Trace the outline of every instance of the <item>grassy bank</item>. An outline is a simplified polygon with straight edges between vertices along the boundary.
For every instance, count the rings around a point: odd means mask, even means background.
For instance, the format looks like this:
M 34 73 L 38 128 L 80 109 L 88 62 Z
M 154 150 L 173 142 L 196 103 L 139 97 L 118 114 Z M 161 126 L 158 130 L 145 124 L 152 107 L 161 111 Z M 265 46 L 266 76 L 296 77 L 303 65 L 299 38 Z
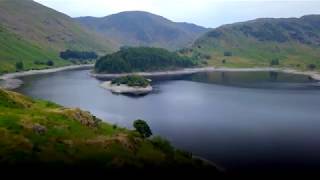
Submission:
M 96 167 L 100 169 L 117 168 L 178 168 L 182 167 L 211 169 L 215 172 L 214 168 L 207 165 L 200 161 L 193 160 L 191 154 L 183 151 L 178 150 L 171 146 L 169 142 L 159 137 L 155 137 L 148 139 L 143 138 L 135 131 L 122 128 L 116 126 L 102 121 L 88 112 L 77 109 L 66 108 L 50 102 L 31 99 L 20 94 L 0 89 L 0 165 L 39 164 L 45 165 L 51 164 L 61 167 L 67 166 L 76 167 L 89 166 Z

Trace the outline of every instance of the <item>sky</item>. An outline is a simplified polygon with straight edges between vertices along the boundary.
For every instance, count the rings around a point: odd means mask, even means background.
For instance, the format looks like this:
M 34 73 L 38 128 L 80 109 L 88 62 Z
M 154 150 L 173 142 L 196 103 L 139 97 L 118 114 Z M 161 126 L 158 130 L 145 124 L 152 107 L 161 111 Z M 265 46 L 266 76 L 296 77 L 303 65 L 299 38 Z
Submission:
M 280 1 L 276 0 L 199 0 L 35 0 L 35 1 L 64 13 L 72 17 L 89 16 L 101 17 L 124 11 L 132 11 L 136 10 L 143 11 L 147 11 L 167 18 L 173 21 L 180 22 L 188 22 L 211 28 L 217 27 L 221 25 L 244 21 L 258 18 L 271 17 L 277 18 L 282 17 L 298 17 L 309 14 L 320 14 L 320 0 L 310 0 L 306 1 L 300 0 L 284 0 Z

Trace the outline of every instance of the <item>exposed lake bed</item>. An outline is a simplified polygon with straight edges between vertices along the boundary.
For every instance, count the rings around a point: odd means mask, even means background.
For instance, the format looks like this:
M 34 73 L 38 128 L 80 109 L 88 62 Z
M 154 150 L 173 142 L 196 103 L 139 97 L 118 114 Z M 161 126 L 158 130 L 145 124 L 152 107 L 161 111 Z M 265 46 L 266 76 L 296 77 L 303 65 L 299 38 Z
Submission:
M 98 86 L 102 82 L 89 76 L 89 70 L 74 70 L 39 76 L 35 75 L 21 78 L 25 83 L 18 91 L 36 98 L 48 99 L 66 106 L 83 108 L 104 119 L 122 126 L 131 127 L 132 121 L 139 118 L 147 120 L 155 134 L 166 137 L 178 147 L 192 152 L 196 155 L 202 156 L 218 164 L 228 170 L 232 169 L 259 167 L 264 168 L 269 165 L 273 167 L 289 164 L 296 166 L 302 165 L 311 166 L 320 165 L 320 146 L 318 141 L 320 126 L 319 116 L 320 98 L 320 89 L 316 85 L 318 81 L 311 80 L 306 76 L 292 74 L 269 72 L 208 72 L 170 78 L 166 78 L 153 81 L 154 91 L 147 96 L 139 97 L 117 96 Z

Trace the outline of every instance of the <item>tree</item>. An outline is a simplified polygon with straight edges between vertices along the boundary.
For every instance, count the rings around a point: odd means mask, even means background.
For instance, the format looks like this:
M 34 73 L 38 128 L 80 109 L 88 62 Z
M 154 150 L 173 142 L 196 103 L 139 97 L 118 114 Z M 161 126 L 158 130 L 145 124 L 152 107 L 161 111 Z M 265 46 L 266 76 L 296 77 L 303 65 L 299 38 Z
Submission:
M 54 64 L 55 63 L 51 60 L 48 60 L 46 64 L 49 66 L 53 66 Z
M 98 57 L 98 56 L 95 52 L 81 51 L 77 51 L 67 50 L 63 52 L 60 52 L 60 57 L 66 60 L 69 59 L 77 59 L 82 60 L 93 59 L 97 59 Z
M 316 67 L 316 65 L 314 64 L 309 64 L 308 67 L 310 70 L 314 70 Z
M 280 64 L 279 59 L 275 58 L 277 59 L 272 59 L 270 63 L 271 66 L 279 65 Z
M 226 63 L 226 59 L 223 59 L 222 62 L 224 65 Z
M 96 62 L 95 67 L 95 71 L 98 73 L 125 73 L 136 72 L 157 71 L 161 71 L 174 69 L 181 68 L 186 68 L 196 66 L 198 62 L 194 59 L 184 56 L 180 56 L 178 53 L 159 48 L 143 47 L 131 47 L 129 48 L 123 48 L 119 51 L 115 53 L 107 55 L 101 58 Z
M 152 132 L 149 126 L 146 121 L 142 120 L 139 119 L 139 120 L 134 121 L 133 125 L 136 130 L 142 137 L 147 138 L 151 136 L 152 134 Z
M 24 65 L 23 62 L 19 61 L 21 62 L 17 62 L 16 65 L 16 70 L 18 70 L 19 71 L 24 69 Z
M 232 52 L 228 51 L 226 51 L 225 53 L 224 51 L 224 56 L 232 56 Z

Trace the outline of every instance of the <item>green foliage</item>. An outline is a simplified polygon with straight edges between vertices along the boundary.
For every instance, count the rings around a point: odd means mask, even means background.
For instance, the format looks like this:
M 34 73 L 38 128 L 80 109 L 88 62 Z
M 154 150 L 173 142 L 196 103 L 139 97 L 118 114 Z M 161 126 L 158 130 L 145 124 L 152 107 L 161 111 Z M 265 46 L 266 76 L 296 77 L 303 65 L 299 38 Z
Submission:
M 271 66 L 275 66 L 280 64 L 279 59 L 274 59 L 272 60 L 271 60 L 270 64 Z
M 90 59 L 97 59 L 98 57 L 98 56 L 95 52 L 79 51 L 65 50 L 67 51 L 60 52 L 60 56 L 61 58 L 66 60 L 71 59 L 87 60 Z
M 17 72 L 18 71 L 20 71 L 24 69 L 24 65 L 23 62 L 19 61 L 21 62 L 18 62 L 15 64 Z
M 95 71 L 98 73 L 120 73 L 139 72 L 150 71 L 167 70 L 181 68 L 185 68 L 194 66 L 198 63 L 187 57 L 180 56 L 176 53 L 167 51 L 168 50 L 157 48 L 139 47 L 137 48 L 125 48 L 113 54 L 105 56 L 98 60 L 95 66 Z
M 187 166 L 197 168 L 205 167 L 196 165 L 193 159 L 184 155 L 171 146 L 169 142 L 161 138 L 145 139 L 151 135 L 151 130 L 144 121 L 136 121 L 136 126 L 142 134 L 142 136 L 137 132 L 118 127 L 101 121 L 87 112 L 82 111 L 78 109 L 68 109 L 50 102 L 42 101 L 35 101 L 17 93 L 3 90 L 0 89 L 0 157 L 0 164 L 11 164 L 32 162 L 44 166 L 54 163 L 59 167 L 71 166 L 72 167 L 88 167 L 88 165 L 100 168 L 124 168 L 129 167 L 133 168 L 154 167 L 183 167 Z M 43 127 L 45 129 L 42 133 L 38 133 L 39 127 Z M 91 122 L 96 124 L 90 127 Z
M 49 66 L 54 66 L 54 62 L 52 60 L 48 60 L 46 64 Z
M 137 120 L 135 121 L 134 121 L 133 125 L 137 132 L 139 132 L 142 137 L 147 138 L 151 136 L 152 134 L 152 132 L 149 126 L 146 121 L 142 120 Z
M 300 70 L 309 70 L 308 65 L 312 64 L 316 65 L 315 70 L 320 68 L 320 48 L 319 44 L 320 40 L 320 28 L 319 30 L 320 19 L 320 15 L 312 15 L 299 18 L 259 19 L 252 21 L 232 24 L 214 29 L 207 33 L 196 41 L 192 47 L 193 53 L 186 53 L 190 56 L 194 53 L 211 54 L 211 59 L 207 60 L 209 65 L 215 66 L 242 67 L 264 67 L 269 66 L 272 64 L 280 66 L 278 67 L 296 68 Z M 226 58 L 226 52 L 232 52 L 232 56 L 228 56 L 227 59 L 228 63 L 226 65 L 220 60 Z M 276 61 L 270 62 L 274 59 L 280 59 L 279 65 Z M 198 48 L 199 44 L 202 48 Z
M 168 140 L 161 138 L 163 137 L 157 136 L 153 138 L 152 137 L 151 141 L 153 145 L 157 148 L 158 148 L 164 152 L 166 152 L 168 154 L 173 155 L 174 153 L 174 148 Z
M 312 70 L 316 69 L 316 65 L 314 64 L 309 64 L 308 67 L 308 69 Z
M 228 51 L 226 51 L 225 53 L 224 51 L 224 56 L 232 56 L 232 52 Z
M 112 80 L 111 82 L 112 84 L 116 84 L 118 85 L 123 84 L 133 87 L 146 87 L 150 84 L 149 80 L 141 76 L 135 75 L 130 75 L 128 76 L 120 77 Z

